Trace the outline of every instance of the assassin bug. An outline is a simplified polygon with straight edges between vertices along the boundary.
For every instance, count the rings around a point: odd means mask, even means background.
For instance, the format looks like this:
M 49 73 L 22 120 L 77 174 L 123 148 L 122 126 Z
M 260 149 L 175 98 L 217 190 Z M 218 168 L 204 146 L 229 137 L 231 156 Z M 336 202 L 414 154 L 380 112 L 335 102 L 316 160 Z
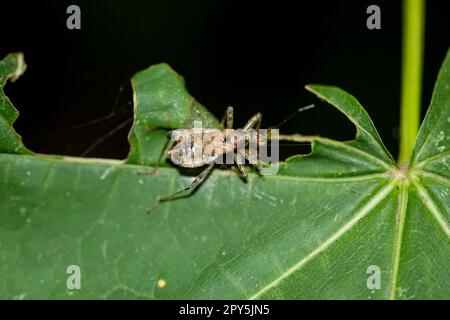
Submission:
M 271 133 L 272 130 L 278 128 L 298 113 L 310 109 L 315 105 L 309 105 L 297 110 L 275 127 L 267 129 L 264 136 L 257 133 L 260 127 L 262 118 L 262 113 L 257 113 L 251 117 L 240 131 L 232 129 L 233 125 L 233 107 L 229 106 L 226 111 L 221 123 L 222 128 L 225 124 L 225 130 L 207 129 L 201 129 L 197 132 L 193 129 L 180 130 L 171 145 L 166 152 L 173 163 L 179 166 L 189 168 L 206 167 L 188 186 L 168 195 L 158 199 L 156 203 L 146 211 L 152 212 L 160 203 L 176 199 L 178 195 L 196 188 L 203 182 L 214 167 L 219 157 L 231 154 L 234 163 L 237 167 L 242 177 L 246 179 L 248 175 L 244 162 L 238 160 L 244 158 L 260 172 L 262 169 L 261 161 L 257 158 L 255 154 L 248 150 L 239 148 L 240 145 L 249 146 L 248 134 L 250 129 L 255 129 L 254 141 L 260 146 L 266 143 L 267 136 Z M 202 137 L 200 145 L 195 142 L 197 134 Z

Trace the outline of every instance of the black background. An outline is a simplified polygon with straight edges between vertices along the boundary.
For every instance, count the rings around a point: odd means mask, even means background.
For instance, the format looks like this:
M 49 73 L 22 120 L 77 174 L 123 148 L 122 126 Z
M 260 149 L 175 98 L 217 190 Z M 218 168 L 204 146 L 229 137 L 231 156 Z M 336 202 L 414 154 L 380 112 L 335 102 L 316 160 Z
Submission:
M 6 87 L 5 91 L 21 114 L 15 125 L 27 146 L 34 151 L 59 154 L 79 155 L 90 145 L 131 115 L 131 94 L 127 85 L 120 100 L 119 111 L 112 119 L 76 130 L 70 128 L 99 118 L 112 112 L 120 87 L 136 72 L 156 63 L 167 62 L 186 79 L 189 92 L 220 118 L 227 105 L 234 105 L 236 126 L 242 125 L 253 113 L 260 111 L 264 113 L 263 127 L 273 126 L 298 107 L 313 102 L 319 107 L 301 114 L 282 128 L 284 133 L 318 134 L 341 140 L 353 139 L 354 129 L 345 117 L 304 90 L 304 84 L 311 83 L 336 85 L 355 95 L 371 116 L 387 148 L 396 156 L 398 151 L 398 137 L 401 52 L 401 1 L 273 1 L 265 4 L 260 1 L 163 0 L 97 1 L 26 1 L 2 2 L 0 6 L 0 57 L 14 51 L 23 51 L 29 69 L 17 82 Z M 424 65 L 423 112 L 428 105 L 438 70 L 448 48 L 450 23 L 444 1 L 430 1 L 427 5 L 426 45 Z M 127 129 L 123 129 L 90 152 L 89 156 L 116 158 L 125 158 L 128 149 Z M 366 9 L 372 3 L 381 7 L 381 30 L 367 30 L 366 25 Z M 81 7 L 81 30 L 66 29 L 67 6 L 75 3 Z

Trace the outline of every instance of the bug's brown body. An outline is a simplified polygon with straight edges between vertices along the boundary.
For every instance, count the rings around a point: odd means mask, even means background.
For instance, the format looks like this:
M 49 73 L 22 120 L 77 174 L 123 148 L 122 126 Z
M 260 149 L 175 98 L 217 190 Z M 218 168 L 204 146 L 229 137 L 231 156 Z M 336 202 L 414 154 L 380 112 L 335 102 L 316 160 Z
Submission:
M 178 135 L 174 140 L 173 145 L 168 149 L 167 154 L 176 165 L 189 168 L 206 167 L 192 182 L 188 187 L 181 189 L 174 193 L 165 197 L 159 199 L 157 203 L 152 207 L 148 209 L 150 213 L 159 203 L 170 200 L 174 198 L 181 193 L 194 188 L 202 182 L 208 175 L 213 168 L 218 156 L 224 155 L 232 153 L 233 158 L 240 172 L 245 179 L 248 176 L 247 171 L 243 163 L 239 160 L 243 158 L 247 159 L 251 156 L 248 153 L 236 155 L 235 151 L 240 141 L 232 128 L 233 126 L 233 109 L 230 105 L 227 109 L 224 117 L 221 122 L 222 126 L 226 125 L 224 130 L 208 129 L 200 129 L 196 128 L 190 129 L 178 130 Z M 258 113 L 253 116 L 241 130 L 244 134 L 251 128 L 259 129 L 262 117 L 262 113 Z M 201 135 L 201 139 L 202 143 L 196 143 L 196 135 Z M 257 161 L 254 165 L 258 170 L 262 169 Z
M 233 125 L 233 107 L 228 107 L 224 117 L 221 122 L 222 128 L 225 123 L 225 129 L 222 130 L 197 128 L 176 130 L 178 136 L 172 137 L 173 142 L 172 146 L 168 149 L 167 154 L 173 163 L 179 166 L 189 168 L 196 168 L 205 166 L 205 168 L 192 182 L 189 186 L 165 197 L 159 199 L 157 203 L 147 211 L 152 211 L 159 203 L 173 199 L 181 193 L 194 188 L 203 182 L 215 165 L 219 157 L 231 157 L 232 161 L 237 167 L 244 178 L 247 178 L 248 174 L 244 164 L 246 159 L 252 165 L 256 167 L 259 172 L 262 170 L 259 159 L 254 152 L 256 148 L 239 148 L 243 145 L 246 146 L 254 142 L 259 148 L 262 144 L 266 144 L 268 132 L 273 129 L 268 129 L 265 135 L 260 135 L 258 131 L 260 127 L 262 116 L 260 112 L 251 117 L 244 127 L 236 130 L 232 129 Z M 298 109 L 297 112 L 313 108 L 313 104 L 304 108 Z M 295 114 L 293 114 L 283 121 L 280 125 L 285 122 Z M 252 128 L 256 130 L 248 130 Z
M 228 129 L 224 130 L 204 129 L 190 129 L 184 131 L 184 134 L 178 136 L 173 145 L 167 152 L 172 162 L 182 167 L 193 168 L 201 167 L 218 161 L 218 157 L 222 158 L 226 155 L 232 153 L 236 153 L 240 156 L 238 159 L 245 159 L 245 154 L 238 154 L 238 143 L 244 144 L 252 139 L 257 146 L 264 141 L 256 131 L 249 134 L 241 130 Z
M 257 144 L 261 140 L 257 132 L 251 132 L 255 136 L 250 137 L 248 131 L 251 128 L 259 129 L 260 124 L 262 117 L 261 113 L 255 114 L 242 129 L 236 130 L 232 129 L 233 123 L 233 107 L 228 107 L 221 125 L 226 121 L 226 129 L 222 130 L 197 128 L 178 130 L 173 144 L 167 152 L 172 162 L 181 167 L 194 168 L 201 167 L 206 165 L 213 166 L 217 159 L 227 154 L 234 153 L 233 157 L 243 177 L 247 177 L 247 171 L 243 165 L 243 159 L 248 159 L 250 154 L 243 152 L 241 154 L 237 153 L 239 143 L 247 143 L 252 138 Z M 259 170 L 260 165 L 253 163 Z M 210 168 L 205 169 L 209 172 Z

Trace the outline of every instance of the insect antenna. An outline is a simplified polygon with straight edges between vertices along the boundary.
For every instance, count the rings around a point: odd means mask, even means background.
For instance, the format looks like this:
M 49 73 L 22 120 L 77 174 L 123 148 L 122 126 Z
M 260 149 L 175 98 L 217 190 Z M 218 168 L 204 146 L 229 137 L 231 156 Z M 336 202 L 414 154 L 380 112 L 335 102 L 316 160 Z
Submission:
M 268 129 L 268 134 L 272 129 L 276 129 L 280 127 L 290 120 L 299 113 L 313 108 L 316 106 L 314 104 L 310 104 L 310 105 L 303 107 L 300 108 L 295 111 L 279 123 L 277 125 L 273 126 Z
M 30 144 L 40 143 L 55 150 L 57 153 L 81 156 L 86 156 L 103 142 L 123 129 L 125 129 L 132 121 L 132 100 L 127 96 L 125 101 L 124 95 L 125 89 L 128 94 L 129 79 L 120 85 L 116 92 L 112 106 L 109 109 L 108 113 L 99 117 L 39 136 L 29 141 Z M 113 151 L 115 156 L 119 151 Z M 118 149 L 122 153 L 122 148 Z M 100 153 L 105 152 L 101 149 Z
M 118 105 L 123 92 L 124 88 L 127 84 L 128 81 L 122 84 L 119 88 L 119 90 L 114 102 L 112 110 L 107 114 L 103 116 L 99 117 L 95 119 L 89 120 L 62 130 L 58 130 L 35 138 L 29 141 L 32 143 L 39 142 L 45 140 L 54 137 L 58 137 L 62 135 L 67 134 L 74 131 L 97 124 L 103 123 L 107 120 L 114 119 L 117 115 L 125 112 L 123 105 Z M 131 102 L 127 102 L 127 106 L 131 104 Z
M 81 156 L 85 156 L 89 154 L 89 153 L 103 142 L 124 128 L 130 123 L 131 123 L 133 119 L 132 118 L 128 118 L 124 121 L 123 121 L 114 128 L 106 133 L 106 134 L 99 138 L 95 141 L 87 148 L 81 153 Z
M 310 147 L 312 140 L 318 136 L 295 134 L 288 135 L 280 134 L 274 135 L 276 136 L 272 138 L 271 131 L 280 127 L 290 120 L 299 113 L 311 109 L 315 107 L 314 103 L 309 105 L 304 107 L 299 108 L 275 126 L 268 128 L 266 134 L 265 133 L 267 146 L 272 146 L 272 141 L 277 140 L 277 147 L 280 148 L 280 154 L 281 158 L 286 158 L 292 155 L 298 154 L 299 150 L 303 150 L 305 151 L 300 153 L 308 153 L 307 149 L 303 149 Z M 283 143 L 280 141 L 285 141 L 289 143 Z M 281 153 L 281 148 L 283 150 Z
M 114 104 L 112 109 L 111 112 L 106 115 L 74 126 L 69 128 L 68 130 L 75 130 L 79 129 L 99 123 L 113 118 L 117 116 L 118 112 L 121 112 L 119 111 L 125 112 L 124 108 L 121 107 L 124 105 L 119 105 L 120 100 L 122 97 L 125 86 L 129 83 L 126 80 L 119 88 L 119 90 L 114 101 Z M 131 101 L 127 101 L 126 106 L 127 106 L 131 105 Z
M 299 113 L 313 108 L 316 106 L 314 104 L 310 104 L 310 105 L 303 107 L 300 108 L 295 111 L 275 126 L 269 127 L 267 130 L 266 136 L 271 138 L 271 131 L 280 127 L 290 120 Z M 292 139 L 288 138 L 291 136 L 280 135 L 279 136 L 278 140 L 284 140 L 296 142 L 311 142 L 310 137 L 306 136 L 297 135 L 299 139 Z

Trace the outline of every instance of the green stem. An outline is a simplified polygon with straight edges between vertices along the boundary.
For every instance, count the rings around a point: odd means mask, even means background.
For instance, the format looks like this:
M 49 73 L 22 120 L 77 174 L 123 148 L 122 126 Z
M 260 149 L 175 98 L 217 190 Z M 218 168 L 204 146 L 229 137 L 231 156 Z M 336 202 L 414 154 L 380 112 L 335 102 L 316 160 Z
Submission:
M 401 98 L 400 140 L 399 164 L 407 163 L 410 160 L 419 126 L 420 115 L 422 77 L 423 46 L 424 44 L 425 0 L 403 0 L 403 29 L 402 76 L 401 81 L 402 85 Z

